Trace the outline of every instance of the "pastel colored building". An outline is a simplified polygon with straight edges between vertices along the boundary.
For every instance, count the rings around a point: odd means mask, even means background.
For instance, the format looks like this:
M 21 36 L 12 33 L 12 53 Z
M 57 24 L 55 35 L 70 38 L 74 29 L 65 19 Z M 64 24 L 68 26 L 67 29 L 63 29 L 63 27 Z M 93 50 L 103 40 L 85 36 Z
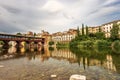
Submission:
M 69 29 L 69 31 L 60 32 L 54 33 L 52 35 L 52 41 L 59 42 L 69 42 L 73 39 L 74 39 L 77 33 L 77 30 L 75 29 Z
M 106 23 L 102 25 L 101 26 L 102 32 L 106 33 L 105 34 L 105 37 L 108 38 L 111 36 L 110 33 L 110 32 L 113 27 L 114 22 L 115 23 L 120 24 L 120 20 L 115 20 L 117 21 L 111 21 L 113 22 Z M 120 30 L 119 33 L 120 35 Z M 120 27 L 120 26 L 119 25 L 119 27 Z

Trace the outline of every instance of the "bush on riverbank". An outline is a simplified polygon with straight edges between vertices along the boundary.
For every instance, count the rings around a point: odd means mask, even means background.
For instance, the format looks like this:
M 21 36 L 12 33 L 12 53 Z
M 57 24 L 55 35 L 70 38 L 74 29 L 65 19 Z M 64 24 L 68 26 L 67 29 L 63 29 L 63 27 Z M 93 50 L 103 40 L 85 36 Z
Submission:
M 61 43 L 59 42 L 55 45 L 58 47 L 69 47 L 69 43 Z
M 80 42 L 73 39 L 69 44 L 70 47 L 77 47 L 79 43 Z
M 118 40 L 114 41 L 112 44 L 112 48 L 113 52 L 118 53 L 120 54 L 120 41 Z
M 94 43 L 93 41 L 87 40 L 88 41 L 84 41 L 80 42 L 80 46 L 81 45 L 84 47 L 93 47 Z
M 112 42 L 105 40 L 97 40 L 96 43 L 98 47 L 110 47 Z

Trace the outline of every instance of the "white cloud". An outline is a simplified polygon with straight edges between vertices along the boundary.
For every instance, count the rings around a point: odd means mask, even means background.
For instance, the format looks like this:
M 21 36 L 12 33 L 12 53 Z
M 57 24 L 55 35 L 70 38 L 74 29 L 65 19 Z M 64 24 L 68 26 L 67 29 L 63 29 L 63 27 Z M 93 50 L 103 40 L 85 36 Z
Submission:
M 102 5 L 109 5 L 109 4 L 117 2 L 119 0 L 106 0 L 104 4 Z
M 57 12 L 61 11 L 64 7 L 59 1 L 55 0 L 49 0 L 42 8 L 42 9 L 47 11 L 50 12 Z
M 18 32 L 24 29 L 26 31 L 31 30 L 35 32 L 40 32 L 41 29 L 43 29 L 47 30 L 52 33 L 53 32 L 62 31 L 76 26 L 76 27 L 81 25 L 81 23 L 83 23 L 91 25 L 98 25 L 104 23 L 105 20 L 101 19 L 104 17 L 106 17 L 112 21 L 114 19 L 112 19 L 106 16 L 110 16 L 112 14 L 112 16 L 117 16 L 112 13 L 114 13 L 119 14 L 120 12 L 120 5 L 111 4 L 120 1 L 118 0 L 4 0 L 0 0 L 0 17 L 1 25 L 4 21 L 4 26 L 6 22 L 8 27 L 10 23 L 11 26 L 7 28 L 12 29 L 13 29 L 13 33 L 14 31 L 15 33 L 14 28 L 18 28 L 19 29 Z M 0 30 L 3 30 L 4 27 L 3 26 Z M 0 32 L 4 32 L 2 31 L 0 31 Z M 119 17 L 118 15 L 117 17 Z M 108 5 L 110 6 L 107 6 Z M 12 33 L 12 30 L 11 31 Z

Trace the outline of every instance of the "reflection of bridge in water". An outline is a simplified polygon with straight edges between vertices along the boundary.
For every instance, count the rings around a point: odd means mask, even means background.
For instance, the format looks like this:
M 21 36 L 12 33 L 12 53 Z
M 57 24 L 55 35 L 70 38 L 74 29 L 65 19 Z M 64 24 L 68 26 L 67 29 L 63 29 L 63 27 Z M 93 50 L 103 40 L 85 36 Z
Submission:
M 36 44 L 40 42 L 43 46 L 45 42 L 45 38 L 36 37 L 32 36 L 34 37 L 22 36 L 9 34 L 0 34 L 0 41 L 3 41 L 5 43 L 4 46 L 8 46 L 8 42 L 13 41 L 14 41 L 18 44 L 16 45 L 20 45 L 21 42 L 31 43 L 32 42 L 36 43 Z
M 51 54 L 51 57 L 55 58 L 59 60 L 65 59 L 69 61 L 71 63 L 76 63 L 77 59 L 76 60 L 76 55 L 71 52 L 70 50 L 66 49 L 62 49 L 58 50 L 54 50 Z
M 30 54 L 31 55 L 32 54 L 37 55 L 35 54 L 40 54 L 42 52 L 43 48 L 41 47 L 36 48 L 38 49 L 33 48 L 29 48 L 31 47 L 27 48 L 23 47 L 19 48 L 13 47 L 9 47 L 9 49 L 5 49 L 4 51 L 4 49 L 0 50 L 0 61 L 7 60 L 11 59 L 24 57 Z

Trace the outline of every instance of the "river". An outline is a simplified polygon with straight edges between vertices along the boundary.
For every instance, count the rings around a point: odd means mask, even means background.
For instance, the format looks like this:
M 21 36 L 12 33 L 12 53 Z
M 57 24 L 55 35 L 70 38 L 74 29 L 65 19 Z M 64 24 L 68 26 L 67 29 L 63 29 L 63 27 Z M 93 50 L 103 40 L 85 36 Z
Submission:
M 85 75 L 87 79 L 88 80 L 120 80 L 120 55 L 116 54 L 109 49 L 78 49 L 58 48 L 47 48 L 47 47 L 43 49 L 37 49 L 31 48 L 33 49 L 28 49 L 22 48 L 18 49 L 14 47 L 12 47 L 8 49 L 0 49 L 0 80 L 69 80 L 69 77 L 74 74 Z M 51 77 L 51 75 L 56 75 L 56 77 Z

